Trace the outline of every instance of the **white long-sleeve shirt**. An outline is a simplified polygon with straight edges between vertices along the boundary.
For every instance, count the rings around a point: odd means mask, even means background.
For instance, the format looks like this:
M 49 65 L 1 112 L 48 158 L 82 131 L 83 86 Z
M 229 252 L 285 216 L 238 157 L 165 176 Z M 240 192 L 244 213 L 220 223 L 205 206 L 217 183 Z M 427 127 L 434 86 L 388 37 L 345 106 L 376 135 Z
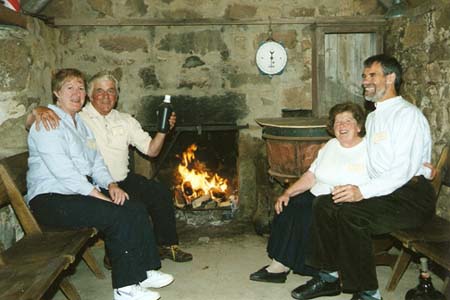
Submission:
M 410 180 L 413 176 L 423 175 L 428 178 L 430 174 L 430 169 L 426 168 L 423 164 L 431 161 L 431 136 L 428 122 L 420 110 L 414 105 L 399 96 L 375 104 L 377 109 L 369 114 L 366 121 L 368 165 L 368 172 L 371 179 L 369 182 L 358 186 L 364 198 L 368 198 L 390 194 Z

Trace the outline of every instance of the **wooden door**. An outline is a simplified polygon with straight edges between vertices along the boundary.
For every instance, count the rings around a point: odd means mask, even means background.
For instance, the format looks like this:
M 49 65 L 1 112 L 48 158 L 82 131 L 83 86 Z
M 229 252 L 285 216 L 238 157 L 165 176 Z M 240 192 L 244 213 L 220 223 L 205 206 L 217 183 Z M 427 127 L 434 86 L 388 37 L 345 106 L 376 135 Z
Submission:
M 361 77 L 363 66 L 363 62 L 366 58 L 375 54 L 382 53 L 383 46 L 382 39 L 382 26 L 384 23 L 377 24 L 369 23 L 348 24 L 320 25 L 315 26 L 313 57 L 313 115 L 317 117 L 326 117 L 330 108 L 336 104 L 348 101 L 355 102 L 363 105 L 364 101 L 362 94 L 361 81 Z

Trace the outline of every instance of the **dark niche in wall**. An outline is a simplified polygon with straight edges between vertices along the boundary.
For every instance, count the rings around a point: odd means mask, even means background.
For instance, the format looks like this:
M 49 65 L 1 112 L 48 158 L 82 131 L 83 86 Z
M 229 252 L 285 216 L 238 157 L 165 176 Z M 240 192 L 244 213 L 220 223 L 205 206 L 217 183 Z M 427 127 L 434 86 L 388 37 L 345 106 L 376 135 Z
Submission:
M 240 119 L 246 116 L 249 111 L 244 94 L 232 93 L 226 93 L 222 95 L 218 95 L 198 97 L 194 97 L 185 95 L 172 95 L 171 100 L 174 110 L 177 115 L 177 125 L 217 124 L 227 124 L 231 123 L 235 124 Z M 157 106 L 164 100 L 164 95 L 154 96 L 144 96 L 141 101 L 141 107 L 137 113 L 136 117 L 144 127 L 152 127 L 156 122 L 156 112 Z

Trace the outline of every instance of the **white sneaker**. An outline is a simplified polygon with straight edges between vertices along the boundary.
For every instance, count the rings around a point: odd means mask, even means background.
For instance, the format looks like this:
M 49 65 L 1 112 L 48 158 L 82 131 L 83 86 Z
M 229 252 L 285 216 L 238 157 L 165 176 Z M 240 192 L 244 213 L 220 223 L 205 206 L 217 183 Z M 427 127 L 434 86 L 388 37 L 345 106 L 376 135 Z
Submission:
M 147 271 L 147 277 L 144 281 L 140 282 L 140 286 L 147 288 L 160 288 L 168 285 L 173 282 L 174 279 L 172 275 L 168 274 L 155 270 L 149 270 L 151 271 Z
M 137 284 L 136 285 L 132 285 L 123 287 L 118 289 L 114 289 L 114 297 L 113 295 L 114 300 L 156 300 L 160 298 L 160 294 L 157 292 L 152 291 L 144 288 Z

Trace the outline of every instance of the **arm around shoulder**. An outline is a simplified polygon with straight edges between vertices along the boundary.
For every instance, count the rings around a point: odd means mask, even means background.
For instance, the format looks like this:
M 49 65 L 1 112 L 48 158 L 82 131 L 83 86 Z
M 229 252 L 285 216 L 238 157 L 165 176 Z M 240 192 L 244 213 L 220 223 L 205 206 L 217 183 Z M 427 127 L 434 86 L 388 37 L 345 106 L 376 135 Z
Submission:
M 28 131 L 35 122 L 36 131 L 40 129 L 41 123 L 47 131 L 57 128 L 59 125 L 60 118 L 54 111 L 49 108 L 41 106 L 38 106 L 32 110 L 30 114 L 27 115 L 25 127 Z

